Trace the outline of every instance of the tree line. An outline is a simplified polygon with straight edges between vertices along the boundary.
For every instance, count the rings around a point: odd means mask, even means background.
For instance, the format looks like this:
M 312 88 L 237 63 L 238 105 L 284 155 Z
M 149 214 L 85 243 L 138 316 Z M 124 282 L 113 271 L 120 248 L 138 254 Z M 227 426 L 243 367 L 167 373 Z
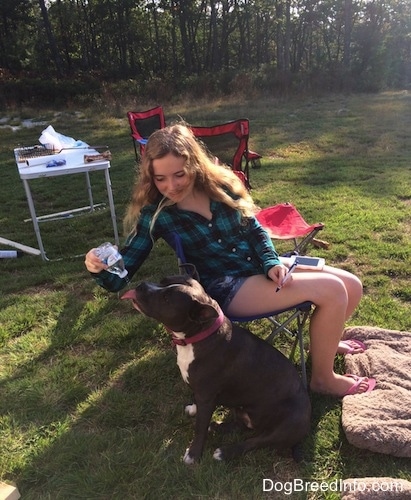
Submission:
M 228 91 L 246 85 L 264 90 L 281 89 L 379 90 L 383 88 L 404 88 L 411 83 L 411 2 L 407 0 L 0 0 L 0 81 L 28 77 L 57 81 L 93 80 L 102 81 L 136 81 L 141 86 L 188 89 L 212 88 L 214 84 Z

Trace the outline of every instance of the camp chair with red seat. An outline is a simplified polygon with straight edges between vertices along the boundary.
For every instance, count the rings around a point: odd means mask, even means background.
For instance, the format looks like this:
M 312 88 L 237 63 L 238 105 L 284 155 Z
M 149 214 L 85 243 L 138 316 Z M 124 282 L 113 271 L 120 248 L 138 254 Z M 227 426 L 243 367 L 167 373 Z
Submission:
M 291 240 L 294 242 L 294 247 L 288 254 L 303 255 L 306 251 L 307 247 L 311 244 L 325 248 L 328 248 L 328 243 L 321 240 L 317 240 L 314 236 L 325 227 L 323 223 L 308 224 L 294 206 L 289 203 L 282 203 L 263 209 L 256 214 L 256 218 L 266 230 L 272 239 Z
M 149 136 L 155 131 L 165 127 L 166 125 L 164 112 L 162 106 L 158 106 L 146 111 L 128 112 L 127 115 L 131 130 L 131 135 L 132 137 L 137 162 L 143 153 Z
M 235 173 L 244 183 L 247 188 L 251 189 L 249 178 L 249 161 L 261 156 L 256 153 L 252 152 L 252 158 L 250 158 L 250 152 L 248 148 L 249 132 L 249 119 L 238 119 L 232 121 L 216 125 L 206 126 L 190 126 L 195 136 L 204 143 L 209 152 L 214 156 L 219 163 L 230 166 Z
M 248 159 L 252 167 L 256 169 L 261 167 L 261 161 L 262 155 L 254 151 L 248 150 Z
M 231 321 L 242 323 L 263 319 L 267 319 L 272 325 L 270 333 L 264 338 L 267 342 L 272 343 L 275 337 L 282 332 L 293 338 L 293 341 L 289 358 L 294 362 L 297 345 L 298 347 L 301 375 L 304 386 L 307 387 L 307 379 L 304 342 L 303 334 L 306 322 L 311 312 L 313 304 L 309 300 L 286 308 L 272 311 L 268 313 L 249 316 L 227 316 Z M 171 232 L 164 236 L 165 240 L 174 251 L 176 255 L 179 273 L 193 278 L 199 280 L 199 277 L 195 265 L 187 262 L 184 251 L 180 235 L 176 232 Z

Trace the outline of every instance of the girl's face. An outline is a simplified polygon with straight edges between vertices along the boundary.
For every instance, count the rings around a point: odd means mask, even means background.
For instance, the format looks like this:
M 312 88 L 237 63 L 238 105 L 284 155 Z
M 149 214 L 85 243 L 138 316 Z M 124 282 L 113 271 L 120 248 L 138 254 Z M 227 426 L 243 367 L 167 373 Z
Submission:
M 186 160 L 182 157 L 177 157 L 170 153 L 163 157 L 152 161 L 154 183 L 160 193 L 175 203 L 181 202 L 183 199 L 192 194 L 194 184 L 194 180 L 187 173 L 185 168 Z

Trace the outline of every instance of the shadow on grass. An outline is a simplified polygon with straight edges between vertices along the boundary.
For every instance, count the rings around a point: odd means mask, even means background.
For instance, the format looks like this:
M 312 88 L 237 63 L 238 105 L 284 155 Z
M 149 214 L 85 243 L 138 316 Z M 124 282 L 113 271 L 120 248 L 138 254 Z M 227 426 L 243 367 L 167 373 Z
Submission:
M 222 436 L 210 434 L 201 465 L 189 468 L 181 462 L 182 455 L 193 435 L 193 420 L 184 415 L 184 406 L 191 401 L 191 393 L 181 379 L 168 335 L 161 326 L 131 310 L 128 303 L 119 302 L 115 297 L 99 295 L 93 299 L 87 294 L 68 297 L 57 314 L 57 321 L 43 338 L 32 336 L 33 341 L 46 344 L 44 350 L 38 344 L 38 354 L 19 365 L 11 376 L 2 382 L 1 389 L 8 401 L 7 410 L 10 426 L 16 430 L 20 446 L 26 450 L 16 469 L 14 479 L 24 499 L 53 498 L 85 498 L 89 499 L 134 498 L 191 498 L 195 496 L 218 498 L 221 494 L 241 498 L 260 498 L 263 479 L 271 477 L 291 478 L 301 474 L 300 466 L 270 450 L 258 450 L 228 464 L 216 462 L 212 457 L 213 450 L 226 440 L 237 440 L 237 435 Z
M 376 470 L 375 455 L 353 449 L 345 440 L 340 423 L 341 401 L 312 394 L 313 415 L 311 432 L 304 443 L 304 462 L 298 465 L 268 449 L 255 451 L 230 463 L 217 463 L 212 458 L 212 452 L 224 440 L 231 441 L 239 438 L 236 434 L 225 436 L 210 434 L 201 465 L 187 468 L 180 460 L 193 434 L 193 421 L 184 415 L 183 407 L 192 400 L 190 392 L 181 379 L 168 335 L 161 326 L 135 312 L 114 297 L 97 296 L 94 300 L 87 294 L 78 296 L 68 296 L 49 335 L 49 345 L 38 355 L 19 365 L 14 374 L 2 382 L 1 387 L 9 402 L 7 409 L 8 417 L 19 434 L 19 446 L 27 449 L 14 478 L 24 499 L 53 498 L 85 498 L 89 499 L 134 498 L 191 498 L 198 495 L 207 498 L 261 498 L 264 479 L 286 482 L 298 478 L 315 481 L 331 480 L 333 471 L 344 471 L 344 477 L 362 477 Z M 405 462 L 388 457 L 381 470 L 393 472 L 396 466 L 405 467 Z M 268 498 L 283 498 L 272 491 Z M 297 494 L 292 498 L 306 498 Z

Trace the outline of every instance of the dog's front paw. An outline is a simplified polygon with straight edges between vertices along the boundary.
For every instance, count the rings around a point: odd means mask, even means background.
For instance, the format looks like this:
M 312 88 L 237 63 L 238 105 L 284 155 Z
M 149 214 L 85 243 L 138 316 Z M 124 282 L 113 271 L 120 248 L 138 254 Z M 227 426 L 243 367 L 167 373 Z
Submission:
M 194 402 L 193 404 L 190 404 L 185 407 L 185 414 L 191 417 L 194 417 L 197 413 L 197 406 Z
M 247 450 L 244 442 L 239 442 L 241 443 L 236 443 L 218 448 L 214 451 L 213 456 L 214 459 L 220 461 L 226 461 L 224 462 L 230 461 L 235 458 L 244 454 Z
M 190 456 L 189 452 L 189 448 L 188 447 L 183 458 L 183 462 L 187 465 L 191 465 L 195 464 L 195 460 L 194 458 Z

